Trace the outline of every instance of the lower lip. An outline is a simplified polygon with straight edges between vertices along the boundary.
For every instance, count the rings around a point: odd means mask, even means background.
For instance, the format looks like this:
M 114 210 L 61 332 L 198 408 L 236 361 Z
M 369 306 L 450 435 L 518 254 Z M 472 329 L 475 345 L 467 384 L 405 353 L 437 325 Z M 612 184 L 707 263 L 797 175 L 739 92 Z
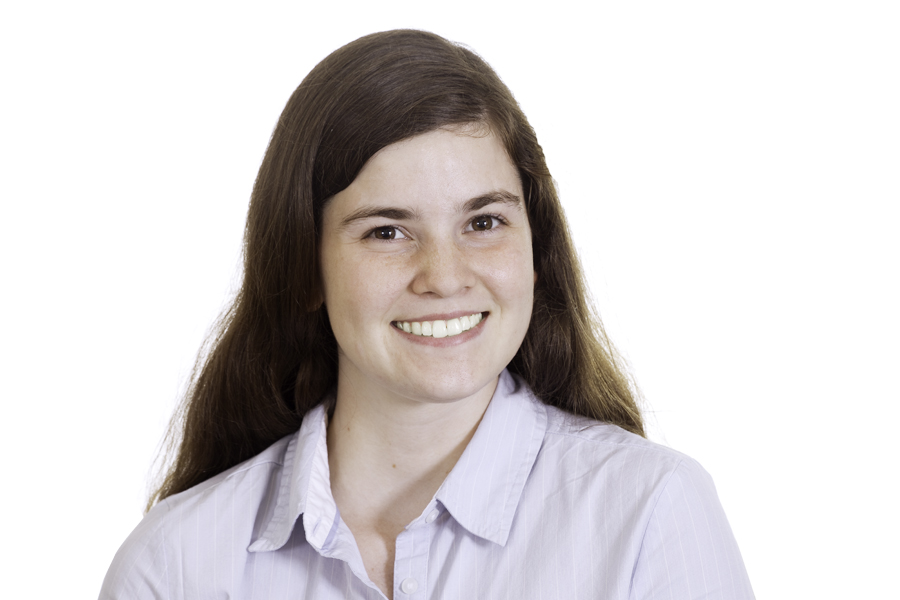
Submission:
M 406 332 L 392 324 L 390 325 L 393 330 L 411 342 L 427 346 L 440 347 L 449 347 L 462 344 L 481 334 L 483 325 L 488 319 L 490 313 L 482 313 L 482 319 L 477 325 L 462 333 L 454 336 L 449 336 L 441 338 L 435 338 L 431 336 L 420 336 Z

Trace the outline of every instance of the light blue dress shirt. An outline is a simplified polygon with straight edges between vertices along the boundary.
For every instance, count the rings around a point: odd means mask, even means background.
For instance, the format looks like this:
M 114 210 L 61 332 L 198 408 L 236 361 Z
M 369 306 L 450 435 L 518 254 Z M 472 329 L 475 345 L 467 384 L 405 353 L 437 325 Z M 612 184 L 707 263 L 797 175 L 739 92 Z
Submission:
M 573 416 L 539 402 L 523 383 L 505 371 L 479 427 L 458 462 L 422 514 L 405 528 L 396 541 L 393 596 L 395 600 L 552 599 L 751 599 L 753 593 L 736 544 L 709 475 L 692 459 L 612 426 Z M 326 414 L 322 404 L 307 414 L 298 432 L 279 441 L 258 456 L 155 506 L 127 539 L 113 561 L 100 594 L 100 599 L 384 599 L 368 576 L 352 534 L 342 520 L 331 494 L 326 442 Z

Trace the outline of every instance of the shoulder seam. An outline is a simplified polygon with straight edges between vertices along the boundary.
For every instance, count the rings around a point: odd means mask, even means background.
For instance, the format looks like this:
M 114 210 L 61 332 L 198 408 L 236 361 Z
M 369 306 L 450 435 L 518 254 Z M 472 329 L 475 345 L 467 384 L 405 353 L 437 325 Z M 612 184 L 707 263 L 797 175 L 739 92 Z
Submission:
M 266 465 L 274 464 L 280 467 L 284 467 L 284 462 L 279 460 L 271 459 L 272 460 L 267 460 L 245 465 L 241 468 L 237 469 L 230 473 L 220 481 L 213 484 L 207 489 L 212 489 L 217 487 L 230 479 L 240 473 L 252 470 L 258 467 Z
M 684 455 L 676 450 L 668 447 L 651 442 L 648 444 L 644 444 L 632 442 L 614 441 L 583 437 L 575 434 L 561 431 L 554 431 L 548 429 L 545 434 L 571 438 L 575 439 L 581 442 L 609 446 L 616 446 L 626 448 L 632 448 L 669 456 L 677 460 L 679 465 L 684 459 Z
M 253 470 L 259 467 L 269 465 L 276 465 L 282 468 L 284 467 L 284 461 L 272 459 L 265 460 L 244 465 L 230 473 L 218 481 L 210 484 L 210 480 L 220 475 L 216 475 L 180 493 L 163 499 L 159 504 L 165 504 L 171 512 L 173 507 L 169 501 L 172 497 L 190 494 L 193 496 L 214 490 L 238 474 Z M 205 486 L 201 491 L 200 486 Z

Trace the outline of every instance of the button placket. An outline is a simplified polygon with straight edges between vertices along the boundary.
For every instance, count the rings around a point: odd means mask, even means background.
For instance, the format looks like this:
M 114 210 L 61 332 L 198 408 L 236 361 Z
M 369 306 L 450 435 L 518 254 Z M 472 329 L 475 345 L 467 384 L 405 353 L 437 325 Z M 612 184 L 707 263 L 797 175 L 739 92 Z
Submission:
M 395 600 L 425 600 L 427 589 L 427 577 L 428 555 L 431 544 L 431 533 L 434 529 L 421 522 L 404 531 L 396 538 L 394 571 L 395 591 Z

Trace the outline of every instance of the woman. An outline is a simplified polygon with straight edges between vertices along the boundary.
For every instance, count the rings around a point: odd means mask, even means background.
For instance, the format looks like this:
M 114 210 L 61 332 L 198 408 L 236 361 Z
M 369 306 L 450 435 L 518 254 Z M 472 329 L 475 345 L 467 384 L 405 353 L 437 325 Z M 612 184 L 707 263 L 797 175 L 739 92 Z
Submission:
M 559 202 L 536 137 L 508 89 L 480 57 L 437 36 L 415 30 L 368 35 L 336 51 L 315 67 L 294 93 L 278 122 L 255 184 L 246 226 L 244 284 L 198 372 L 183 415 L 182 436 L 175 460 L 147 515 L 116 555 L 100 596 L 106 598 L 693 598 L 748 598 L 753 596 L 735 543 L 708 475 L 692 460 L 644 440 L 640 410 L 589 303 Z

